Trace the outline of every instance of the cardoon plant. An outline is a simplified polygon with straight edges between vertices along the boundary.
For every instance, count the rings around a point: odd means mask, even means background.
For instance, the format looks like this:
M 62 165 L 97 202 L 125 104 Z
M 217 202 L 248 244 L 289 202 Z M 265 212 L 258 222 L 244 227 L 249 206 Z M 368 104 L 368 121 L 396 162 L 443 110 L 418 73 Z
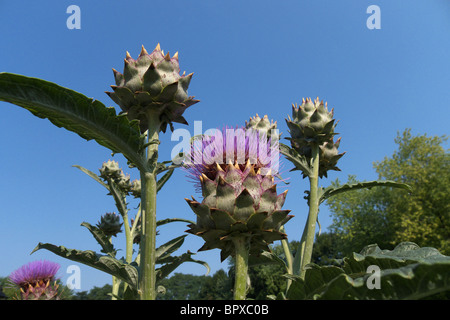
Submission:
M 39 244 L 35 250 L 46 248 L 61 256 L 90 265 L 118 277 L 134 287 L 142 300 L 151 300 L 156 298 L 156 282 L 160 276 L 168 271 L 158 271 L 155 267 L 158 256 L 155 245 L 156 227 L 156 195 L 158 190 L 170 176 L 176 166 L 168 166 L 172 161 L 158 162 L 159 133 L 166 131 L 167 125 L 173 130 L 173 123 L 187 123 L 183 116 L 184 111 L 199 101 L 188 95 L 187 90 L 193 74 L 180 74 L 178 52 L 171 56 L 163 52 L 158 44 L 150 55 L 143 46 L 138 59 L 133 59 L 127 51 L 123 73 L 113 70 L 116 84 L 111 86 L 113 91 L 107 93 L 111 99 L 119 105 L 121 111 L 118 115 L 114 107 L 106 107 L 100 102 L 74 91 L 44 80 L 8 73 L 0 73 L 0 100 L 21 106 L 40 118 L 47 118 L 55 125 L 76 133 L 85 140 L 92 140 L 116 153 L 120 153 L 127 159 L 129 166 L 137 168 L 140 174 L 140 195 L 133 191 L 133 196 L 140 196 L 140 223 L 141 227 L 139 261 L 131 265 L 127 256 L 126 263 L 111 256 L 98 256 L 48 244 Z M 114 195 L 118 206 L 125 207 L 121 191 Z M 103 237 L 96 236 L 104 246 Z M 164 172 L 164 176 L 158 179 L 158 175 Z M 128 181 L 120 181 L 126 185 Z M 135 282 L 137 274 L 139 279 Z
M 21 267 L 10 274 L 9 278 L 10 282 L 20 289 L 21 299 L 24 300 L 59 300 L 58 290 L 58 286 L 56 282 L 56 275 L 60 267 L 59 264 L 49 261 L 41 260 L 43 261 L 37 261 L 31 262 Z
M 0 100 L 28 109 L 35 116 L 48 119 L 55 125 L 76 133 L 85 140 L 93 140 L 115 153 L 121 153 L 127 160 L 129 166 L 139 169 L 140 180 L 131 181 L 113 160 L 104 163 L 98 175 L 84 168 L 76 166 L 105 187 L 114 199 L 119 214 L 105 214 L 96 226 L 83 222 L 100 245 L 102 254 L 89 250 L 82 251 L 40 242 L 33 252 L 44 248 L 60 256 L 92 267 L 112 275 L 114 280 L 113 298 L 155 300 L 159 282 L 184 262 L 203 262 L 194 260 L 190 251 L 177 257 L 170 256 L 182 245 L 185 235 L 179 236 L 155 248 L 156 227 L 175 221 L 189 222 L 189 233 L 201 237 L 205 242 L 200 250 L 220 249 L 222 260 L 230 256 L 236 260 L 234 299 L 246 299 L 249 257 L 256 259 L 258 263 L 278 263 L 285 266 L 288 274 L 288 290 L 276 297 L 289 299 L 348 298 L 424 297 L 448 289 L 450 257 L 443 256 L 430 248 L 422 248 L 410 243 L 402 243 L 392 251 L 369 246 L 349 259 L 344 259 L 342 268 L 335 266 L 318 267 L 310 263 L 320 204 L 333 195 L 357 189 L 379 186 L 397 187 L 412 191 L 410 186 L 392 181 L 372 181 L 327 188 L 319 187 L 319 179 L 327 176 L 330 170 L 339 170 L 337 163 L 344 154 L 338 151 L 340 139 L 334 140 L 336 123 L 333 113 L 323 101 L 307 99 L 292 108 L 292 118 L 287 119 L 290 146 L 279 143 L 275 123 L 257 115 L 246 122 L 244 128 L 218 130 L 196 142 L 184 164 L 202 194 L 202 201 L 185 199 L 198 218 L 195 222 L 182 219 L 156 220 L 156 195 L 180 164 L 174 159 L 158 163 L 159 134 L 175 123 L 187 124 L 183 115 L 187 108 L 198 102 L 188 95 L 187 91 L 192 75 L 180 74 L 178 55 L 164 54 L 159 45 L 149 54 L 144 47 L 136 60 L 127 52 L 123 73 L 114 70 L 115 84 L 107 94 L 122 110 L 118 115 L 115 109 L 74 91 L 44 80 L 8 73 L 0 73 Z M 286 192 L 277 194 L 278 162 L 279 150 L 311 184 L 306 197 L 309 207 L 307 222 L 295 258 L 290 251 L 283 225 L 292 218 L 288 210 L 281 210 L 286 198 Z M 55 264 L 41 261 L 32 263 L 17 270 L 10 275 L 11 282 L 21 289 L 21 299 L 58 299 L 55 277 L 58 268 Z M 364 271 L 368 263 L 391 268 L 381 271 L 382 290 L 368 290 L 364 285 L 368 276 Z M 118 251 L 110 240 L 123 229 L 126 240 L 125 258 L 116 258 Z M 270 252 L 269 244 L 279 240 L 283 243 L 286 261 Z M 141 200 L 135 217 L 129 221 L 128 196 Z M 133 250 L 133 243 L 140 245 L 138 250 Z
M 127 51 L 123 74 L 113 69 L 116 85 L 111 86 L 114 92 L 107 92 L 113 101 L 117 103 L 130 120 L 138 120 L 141 132 L 146 135 L 146 162 L 141 172 L 141 188 L 142 232 L 140 271 L 139 289 L 142 299 L 154 299 L 156 278 L 155 269 L 156 258 L 155 253 L 156 231 L 156 208 L 157 178 L 159 131 L 165 132 L 168 124 L 173 131 L 173 122 L 188 124 L 182 115 L 187 108 L 199 101 L 187 95 L 187 90 L 193 74 L 186 75 L 180 75 L 180 69 L 177 51 L 171 58 L 169 53 L 165 54 L 158 44 L 152 53 L 148 53 L 143 46 L 139 56 L 135 61 Z
M 409 186 L 391 181 L 374 181 L 350 185 L 345 185 L 339 188 L 330 187 L 326 188 L 319 187 L 319 179 L 325 177 L 330 170 L 338 171 L 337 162 L 345 153 L 338 153 L 341 137 L 334 142 L 335 130 L 337 122 L 334 118 L 334 109 L 328 110 L 327 103 L 317 99 L 303 98 L 300 105 L 292 104 L 292 117 L 286 119 L 290 137 L 285 138 L 291 142 L 291 147 L 280 143 L 280 152 L 296 166 L 291 171 L 300 170 L 304 179 L 308 177 L 310 188 L 306 192 L 309 209 L 307 221 L 293 262 L 293 274 L 305 279 L 306 267 L 311 262 L 315 233 L 316 224 L 318 221 L 319 205 L 329 197 L 335 194 L 363 188 L 370 188 L 376 186 L 385 186 L 401 188 L 411 191 Z
M 289 210 L 281 210 L 286 198 L 287 190 L 278 195 L 273 174 L 278 165 L 277 140 L 273 139 L 272 144 L 265 135 L 260 139 L 256 130 L 242 128 L 236 129 L 216 130 L 210 137 L 204 137 L 200 145 L 195 146 L 186 164 L 189 172 L 194 179 L 203 196 L 203 200 L 199 203 L 195 198 L 185 199 L 197 217 L 197 223 L 189 225 L 189 233 L 202 237 L 205 243 L 199 250 L 220 249 L 222 261 L 230 255 L 234 257 L 236 262 L 236 274 L 234 292 L 234 299 L 245 299 L 247 288 L 247 281 L 248 259 L 249 255 L 258 255 L 265 251 L 270 251 L 268 245 L 274 241 L 285 239 L 287 235 L 279 230 L 292 217 Z

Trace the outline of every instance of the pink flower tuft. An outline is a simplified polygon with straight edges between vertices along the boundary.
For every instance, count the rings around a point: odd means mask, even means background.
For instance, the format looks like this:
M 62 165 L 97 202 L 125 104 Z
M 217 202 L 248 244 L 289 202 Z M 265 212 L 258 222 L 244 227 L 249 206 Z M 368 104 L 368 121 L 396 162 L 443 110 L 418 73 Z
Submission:
M 49 281 L 54 281 L 56 274 L 60 268 L 59 264 L 49 261 L 42 260 L 44 261 L 37 261 L 31 262 L 25 265 L 11 273 L 9 277 L 10 281 L 19 287 L 25 290 L 31 285 L 33 287 Z
M 219 167 L 223 169 L 230 163 L 239 166 L 243 173 L 249 161 L 256 173 L 259 169 L 262 175 L 271 174 L 277 174 L 279 165 L 279 148 L 278 141 L 272 141 L 265 135 L 260 134 L 257 130 L 236 127 L 236 129 L 226 127 L 222 130 L 216 129 L 206 131 L 204 136 L 201 141 L 196 141 L 191 148 L 191 152 L 188 158 L 184 163 L 187 169 L 189 176 L 196 186 L 198 191 L 201 189 L 200 178 L 202 174 L 206 175 L 210 180 L 215 180 L 218 173 Z

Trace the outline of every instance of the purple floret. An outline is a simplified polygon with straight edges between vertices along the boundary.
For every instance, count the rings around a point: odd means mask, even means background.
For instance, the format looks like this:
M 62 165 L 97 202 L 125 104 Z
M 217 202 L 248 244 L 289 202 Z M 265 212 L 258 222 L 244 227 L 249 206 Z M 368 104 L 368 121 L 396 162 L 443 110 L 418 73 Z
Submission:
M 229 128 L 227 127 L 221 130 L 217 129 L 211 134 L 207 134 L 200 143 L 195 144 L 192 148 L 188 161 L 184 163 L 187 168 L 188 175 L 192 179 L 198 190 L 200 190 L 200 186 L 199 177 L 204 173 L 210 180 L 215 180 L 217 172 L 217 164 L 223 168 L 231 161 L 232 164 L 238 164 L 243 172 L 248 160 L 252 164 L 256 170 L 260 168 L 268 169 L 272 169 L 272 174 L 277 172 L 278 167 L 273 164 L 278 165 L 278 143 L 272 144 L 267 140 L 266 136 L 259 136 L 258 131 L 241 128 Z
M 50 261 L 41 260 L 43 261 L 37 261 L 31 262 L 23 266 L 11 273 L 9 277 L 10 281 L 20 287 L 26 287 L 29 285 L 33 286 L 36 284 L 53 280 L 61 265 Z

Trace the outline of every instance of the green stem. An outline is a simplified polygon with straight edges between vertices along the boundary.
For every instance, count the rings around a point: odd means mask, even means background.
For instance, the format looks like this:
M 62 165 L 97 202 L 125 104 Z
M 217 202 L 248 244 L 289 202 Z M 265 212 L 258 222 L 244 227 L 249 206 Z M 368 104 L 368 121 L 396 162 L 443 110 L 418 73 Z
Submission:
M 118 279 L 114 276 L 112 276 L 112 295 L 111 300 L 117 300 L 117 297 L 119 292 L 120 280 Z M 112 237 L 109 237 L 109 242 L 113 243 L 112 242 Z
M 130 225 L 129 226 L 129 221 L 127 213 L 126 212 L 123 216 L 124 225 L 126 240 L 126 261 L 127 263 L 131 263 L 132 261 L 133 247 L 133 242 Z
M 282 239 L 284 240 L 281 240 L 283 250 L 285 254 L 286 261 L 288 274 L 291 275 L 293 274 L 293 259 L 291 251 L 289 247 L 289 243 L 287 239 Z M 287 281 L 287 290 L 288 290 L 293 280 L 289 279 Z M 281 226 L 280 231 L 280 232 L 285 233 L 285 231 L 284 226 Z
M 126 262 L 130 264 L 132 262 L 133 248 L 133 240 L 131 230 L 129 223 L 128 214 L 124 212 L 123 217 L 124 225 L 126 241 L 126 254 L 125 256 Z M 123 293 L 127 288 L 128 284 L 124 283 Z
M 249 253 L 248 242 L 246 237 L 237 237 L 233 239 L 235 247 L 235 275 L 234 296 L 234 300 L 246 300 L 247 287 L 248 267 L 248 257 Z
M 155 169 L 158 157 L 159 129 L 160 127 L 159 116 L 149 112 L 147 115 L 149 126 L 147 133 L 149 144 L 147 150 L 147 158 L 148 162 L 145 171 L 140 171 L 141 181 L 141 210 L 142 226 L 140 256 L 140 267 L 139 294 L 141 300 L 156 300 L 156 294 L 155 288 L 156 282 L 155 266 L 156 258 L 156 249 L 155 245 L 156 239 L 156 198 L 157 190 Z
M 118 297 L 120 284 L 121 281 L 114 276 L 112 278 L 112 295 L 111 300 L 117 300 L 117 295 Z
M 315 229 L 318 216 L 318 184 L 319 174 L 318 176 L 319 168 L 319 145 L 312 145 L 312 164 L 311 172 L 309 176 L 310 185 L 309 204 L 309 212 L 302 238 L 298 247 L 294 263 L 294 273 L 298 275 L 304 280 L 306 269 L 305 271 L 305 266 L 311 262 L 315 233 Z

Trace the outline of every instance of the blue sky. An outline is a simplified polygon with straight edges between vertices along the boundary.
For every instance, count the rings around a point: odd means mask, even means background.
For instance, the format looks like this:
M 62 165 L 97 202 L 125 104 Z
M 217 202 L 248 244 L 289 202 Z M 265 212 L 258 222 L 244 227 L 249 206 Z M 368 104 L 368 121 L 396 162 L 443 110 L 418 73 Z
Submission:
M 348 152 L 339 162 L 340 172 L 333 172 L 319 184 L 326 186 L 337 177 L 344 182 L 351 173 L 363 180 L 377 179 L 372 163 L 391 155 L 396 147 L 393 139 L 406 128 L 412 128 L 413 134 L 448 135 L 450 91 L 450 4 L 448 0 L 330 1 L 234 1 L 203 0 L 141 1 L 45 1 L 0 1 L 0 72 L 11 72 L 44 79 L 72 89 L 101 101 L 109 107 L 115 104 L 104 94 L 114 82 L 111 67 L 121 71 L 126 50 L 136 58 L 143 44 L 150 52 L 159 42 L 164 52 L 178 52 L 182 71 L 195 72 L 188 92 L 202 101 L 185 111 L 185 117 L 192 126 L 176 126 L 193 130 L 194 121 L 202 121 L 203 129 L 240 125 L 257 113 L 277 121 L 280 131 L 287 135 L 285 119 L 291 112 L 291 104 L 301 102 L 303 97 L 320 97 L 333 107 L 339 123 L 336 130 L 342 138 L 340 150 Z M 105 212 L 115 211 L 114 203 L 101 186 L 72 166 L 76 164 L 97 172 L 104 160 L 115 159 L 134 179 L 138 173 L 126 168 L 126 163 L 120 155 L 110 157 L 110 151 L 92 142 L 87 142 L 75 134 L 58 128 L 18 107 L 0 101 L 0 169 L 2 173 L 0 180 L 0 276 L 5 276 L 28 261 L 46 259 L 61 263 L 60 277 L 64 280 L 71 274 L 65 272 L 72 263 L 44 250 L 28 255 L 39 242 L 47 242 L 71 248 L 100 251 L 87 229 L 80 226 L 83 221 L 95 224 Z M 158 219 L 173 217 L 195 219 L 184 199 L 192 195 L 199 197 L 183 172 L 178 170 L 158 196 Z M 285 226 L 290 239 L 299 240 L 308 212 L 302 192 L 309 187 L 298 173 L 287 173 L 292 166 L 285 161 L 285 176 L 292 180 L 284 209 L 291 209 L 295 217 Z M 112 277 L 81 264 L 81 291 L 110 282 Z M 68 30 L 66 8 L 73 3 L 81 8 L 81 30 Z M 218 250 L 197 253 L 196 258 L 207 261 L 214 272 L 221 268 L 227 269 L 226 262 L 221 264 Z M 182 234 L 187 227 L 182 223 L 161 227 L 158 244 Z M 378 5 L 381 11 L 381 29 L 369 30 L 366 26 L 369 5 Z M 161 136 L 160 161 L 168 160 L 175 144 L 169 132 Z M 200 238 L 189 235 L 180 252 L 195 251 L 203 245 Z M 187 263 L 176 271 L 202 275 L 205 270 L 197 264 Z M 320 218 L 323 230 L 332 222 L 327 207 L 322 207 Z M 116 239 L 117 247 L 122 248 L 123 236 Z

